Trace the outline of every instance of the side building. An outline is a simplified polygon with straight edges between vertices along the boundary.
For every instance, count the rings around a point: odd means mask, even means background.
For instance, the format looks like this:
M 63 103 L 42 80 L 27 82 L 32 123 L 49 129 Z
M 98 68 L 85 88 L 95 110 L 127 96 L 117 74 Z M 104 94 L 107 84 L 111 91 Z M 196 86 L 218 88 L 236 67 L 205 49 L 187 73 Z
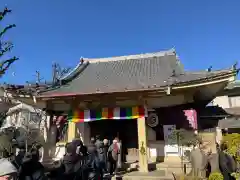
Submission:
M 224 109 L 235 108 L 239 108 L 240 110 L 240 81 L 238 80 L 236 80 L 228 85 L 221 93 L 219 93 L 217 97 L 213 99 L 212 104 L 216 106 L 222 107 Z
M 239 119 L 240 115 L 240 84 L 239 79 L 235 81 L 231 82 L 227 87 L 217 94 L 215 98 L 212 101 L 211 105 L 205 108 L 201 115 L 200 114 L 203 123 L 201 124 L 206 128 L 210 128 L 217 127 L 217 126 L 221 129 L 228 129 L 228 132 L 239 132 L 240 128 L 240 123 Z

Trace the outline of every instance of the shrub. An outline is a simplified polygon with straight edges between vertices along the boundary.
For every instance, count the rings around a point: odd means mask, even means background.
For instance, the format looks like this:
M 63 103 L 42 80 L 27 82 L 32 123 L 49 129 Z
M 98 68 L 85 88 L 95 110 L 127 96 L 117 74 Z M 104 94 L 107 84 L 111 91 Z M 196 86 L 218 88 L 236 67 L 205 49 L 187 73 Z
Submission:
M 219 172 L 215 172 L 211 173 L 208 179 L 209 180 L 224 180 L 224 179 L 223 175 Z
M 201 180 L 204 178 L 198 177 L 189 176 L 185 175 L 182 174 L 178 176 L 177 175 L 176 180 Z
M 182 146 L 186 146 L 188 147 L 194 145 L 194 146 L 198 144 L 200 143 L 198 142 L 202 142 L 202 140 L 200 136 L 195 134 L 193 130 L 177 129 L 175 130 L 174 130 L 170 137 L 172 140 L 173 144 L 177 143 L 178 145 Z
M 236 133 L 231 133 L 233 134 L 228 134 L 223 137 L 223 144 L 224 142 L 227 146 L 227 148 L 226 152 L 230 155 L 235 157 L 238 162 L 240 162 L 240 152 L 239 154 L 240 146 L 240 134 Z
M 235 172 L 230 175 L 236 179 L 236 180 L 239 179 L 240 175 L 240 174 Z

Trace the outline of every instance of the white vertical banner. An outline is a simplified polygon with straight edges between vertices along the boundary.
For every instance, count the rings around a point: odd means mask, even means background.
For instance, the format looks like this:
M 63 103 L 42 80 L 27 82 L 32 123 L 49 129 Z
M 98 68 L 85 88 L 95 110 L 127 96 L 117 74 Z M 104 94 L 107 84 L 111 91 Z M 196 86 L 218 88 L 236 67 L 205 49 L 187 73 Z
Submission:
M 173 156 L 178 156 L 179 150 L 179 148 L 177 142 L 177 138 L 172 136 L 174 136 L 174 134 L 173 134 L 176 129 L 176 125 L 163 125 L 164 133 L 165 149 L 165 156 L 167 156 L 171 154 Z

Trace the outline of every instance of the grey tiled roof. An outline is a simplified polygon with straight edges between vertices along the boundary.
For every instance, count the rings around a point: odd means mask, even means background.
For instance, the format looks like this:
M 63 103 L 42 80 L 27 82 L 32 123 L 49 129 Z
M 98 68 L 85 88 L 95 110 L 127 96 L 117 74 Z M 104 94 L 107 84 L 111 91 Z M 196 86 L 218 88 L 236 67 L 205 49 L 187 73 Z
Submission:
M 230 117 L 226 119 L 223 119 L 219 121 L 217 126 L 221 128 L 222 129 L 228 128 L 228 129 L 232 128 L 230 129 L 236 128 L 240 128 L 240 121 L 239 117 Z
M 240 116 L 240 107 L 234 107 L 232 108 L 228 108 L 224 109 L 228 114 L 236 116 Z
M 171 51 L 162 52 L 158 53 L 141 55 L 129 56 L 125 56 L 114 58 L 92 59 L 88 59 L 89 62 L 85 69 L 72 80 L 61 86 L 57 88 L 41 93 L 42 95 L 61 94 L 84 94 L 105 93 L 118 92 L 140 90 L 145 90 L 153 88 L 157 88 L 179 83 L 187 82 L 191 81 L 205 78 L 213 76 L 220 73 L 224 73 L 226 71 L 202 72 L 184 72 L 180 63 L 174 51 L 170 50 Z
M 226 88 L 228 90 L 234 89 L 235 88 L 239 88 L 240 86 L 240 81 L 238 80 L 235 81 L 230 83 L 229 84 Z

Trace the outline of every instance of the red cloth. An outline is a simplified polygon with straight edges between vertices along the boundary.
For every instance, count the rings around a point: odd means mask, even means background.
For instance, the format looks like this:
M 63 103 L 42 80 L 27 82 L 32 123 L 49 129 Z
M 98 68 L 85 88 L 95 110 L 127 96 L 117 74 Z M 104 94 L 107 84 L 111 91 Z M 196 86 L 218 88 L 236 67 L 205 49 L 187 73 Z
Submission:
M 56 125 L 64 124 L 66 121 L 66 117 L 64 116 L 61 116 L 57 117 L 56 121 Z
M 114 153 L 118 154 L 119 150 L 118 145 L 116 142 L 113 146 L 113 149 Z

